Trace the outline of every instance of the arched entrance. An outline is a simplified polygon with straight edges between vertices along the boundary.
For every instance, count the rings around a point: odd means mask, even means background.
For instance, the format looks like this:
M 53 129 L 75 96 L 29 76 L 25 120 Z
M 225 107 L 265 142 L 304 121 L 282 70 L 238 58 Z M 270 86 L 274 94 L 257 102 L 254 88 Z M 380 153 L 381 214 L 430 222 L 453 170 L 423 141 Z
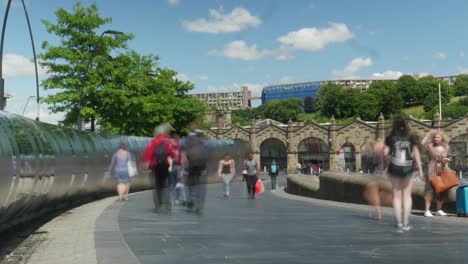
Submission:
M 329 170 L 329 147 L 327 143 L 319 138 L 310 137 L 301 141 L 298 146 L 298 162 L 304 166 L 304 164 L 306 169 L 302 172 L 308 174 L 315 172 L 319 166 L 323 170 Z
M 340 167 L 341 169 L 347 171 L 349 168 L 349 171 L 354 172 L 355 172 L 357 168 L 356 167 L 355 146 L 351 143 L 349 142 L 345 142 L 340 149 Z
M 275 160 L 281 171 L 285 171 L 287 167 L 287 149 L 284 143 L 278 139 L 274 138 L 270 138 L 262 142 L 260 146 L 260 169 L 262 172 L 266 165 L 267 171 L 273 160 Z
M 468 177 L 468 134 L 464 134 L 459 136 L 452 139 L 449 144 L 450 146 L 451 154 L 453 155 L 453 159 L 450 165 L 453 169 L 457 170 L 458 174 L 461 170 L 462 171 L 464 177 Z

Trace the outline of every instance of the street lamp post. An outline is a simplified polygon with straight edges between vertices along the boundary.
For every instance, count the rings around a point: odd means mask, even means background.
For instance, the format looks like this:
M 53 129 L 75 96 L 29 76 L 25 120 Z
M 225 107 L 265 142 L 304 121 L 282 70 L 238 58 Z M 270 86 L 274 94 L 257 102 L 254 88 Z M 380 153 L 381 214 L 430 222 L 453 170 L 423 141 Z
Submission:
M 21 116 L 24 116 L 25 111 L 30 100 L 31 99 L 37 97 L 35 96 L 29 96 L 29 97 L 25 105 Z
M 124 34 L 123 32 L 111 30 L 105 30 L 100 36 L 98 40 L 93 47 L 92 52 L 92 53 L 89 58 L 87 63 L 86 68 L 84 75 L 81 80 L 80 91 L 79 105 L 77 121 L 77 128 L 78 130 L 82 130 L 82 124 L 81 111 L 83 107 L 84 96 L 83 87 L 86 82 L 88 78 L 90 65 L 94 57 L 102 39 L 105 34 L 111 34 L 115 35 Z

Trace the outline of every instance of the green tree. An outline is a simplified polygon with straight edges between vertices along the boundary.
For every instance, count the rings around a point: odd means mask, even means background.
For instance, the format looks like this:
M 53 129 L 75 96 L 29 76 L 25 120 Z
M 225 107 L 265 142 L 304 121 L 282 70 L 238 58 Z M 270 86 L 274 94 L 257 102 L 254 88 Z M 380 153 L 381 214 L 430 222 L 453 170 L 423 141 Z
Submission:
M 380 107 L 378 98 L 374 95 L 370 93 L 365 92 L 360 94 L 359 100 L 357 103 L 356 111 L 356 115 L 360 117 L 364 120 L 377 120 L 378 117 L 380 113 Z
M 233 124 L 237 123 L 241 125 L 250 125 L 255 118 L 259 115 L 258 110 L 258 108 L 248 108 L 246 109 L 241 109 L 233 110 L 232 113 L 232 120 Z
M 306 96 L 304 100 L 304 109 L 305 113 L 314 113 L 316 109 L 315 106 L 315 101 L 313 97 L 311 96 Z
M 287 123 L 290 119 L 293 121 L 297 121 L 300 114 L 304 113 L 303 104 L 303 100 L 298 98 L 289 98 L 285 100 L 280 100 L 276 99 L 271 101 L 266 104 L 264 104 L 260 110 L 263 118 L 269 118 L 283 123 Z
M 201 118 L 205 110 L 204 104 L 197 99 L 186 94 L 194 87 L 192 83 L 179 81 L 175 77 L 177 73 L 172 70 L 158 67 L 158 57 L 154 55 L 141 55 L 134 51 L 119 55 L 107 68 L 101 69 L 104 74 L 106 70 L 114 73 L 114 78 L 106 82 L 98 97 L 100 104 L 97 112 L 100 118 L 99 125 L 106 128 L 113 128 L 115 132 L 133 135 L 151 135 L 155 125 L 164 122 L 170 122 L 179 134 L 185 134 L 188 123 L 197 118 Z
M 41 65 L 47 69 L 49 77 L 41 82 L 45 90 L 57 90 L 55 94 L 49 95 L 45 100 L 49 105 L 50 110 L 55 113 L 60 112 L 65 112 L 64 124 L 72 124 L 76 122 L 79 107 L 80 89 L 83 80 L 86 74 L 86 69 L 89 59 L 93 56 L 89 69 L 87 81 L 82 88 L 85 95 L 84 106 L 81 113 L 85 120 L 94 122 L 97 115 L 96 111 L 98 90 L 101 89 L 101 81 L 112 76 L 102 76 L 97 69 L 101 68 L 111 60 L 111 52 L 118 49 L 126 48 L 126 42 L 134 37 L 130 34 L 124 34 L 113 36 L 104 36 L 97 47 L 99 36 L 95 31 L 99 30 L 102 26 L 111 23 L 111 18 L 102 18 L 99 14 L 97 6 L 93 4 L 88 7 L 84 7 L 79 2 L 74 5 L 71 13 L 62 8 L 58 9 L 55 13 L 57 20 L 55 24 L 47 20 L 41 20 L 48 32 L 53 34 L 60 38 L 60 42 L 55 46 L 46 41 L 41 44 L 45 52 L 39 55 Z
M 441 88 L 442 103 L 446 103 L 450 102 L 451 94 L 448 83 L 437 79 L 432 76 L 427 76 L 418 80 L 418 84 L 419 88 L 422 92 L 421 97 L 419 98 L 423 98 L 422 102 L 424 106 L 424 111 L 429 111 L 438 104 L 438 88 L 440 82 Z
M 339 91 L 337 98 L 339 103 L 338 104 L 335 109 L 337 119 L 338 118 L 345 118 L 352 117 L 356 116 L 357 112 L 356 111 L 360 101 L 361 92 L 359 90 L 355 89 L 343 89 Z
M 336 115 L 336 107 L 338 106 L 339 102 L 338 95 L 342 87 L 336 84 L 327 83 L 327 84 L 322 85 L 320 89 L 317 94 L 317 97 L 316 108 L 322 115 L 327 116 Z
M 420 94 L 419 90 L 418 92 L 419 86 L 418 88 L 417 81 L 410 75 L 402 75 L 398 80 L 396 84 L 396 87 L 399 93 L 400 93 L 405 104 L 410 104 L 418 101 L 418 97 Z
M 458 75 L 456 80 L 453 86 L 454 95 L 457 96 L 467 96 L 468 94 L 468 74 L 461 74 L 459 75 Z
M 373 82 L 370 86 L 367 92 L 375 96 L 379 103 L 379 110 L 383 113 L 385 117 L 390 117 L 389 116 L 398 112 L 402 109 L 403 105 L 403 99 L 401 95 L 398 91 L 395 82 L 391 81 L 380 81 L 378 82 Z

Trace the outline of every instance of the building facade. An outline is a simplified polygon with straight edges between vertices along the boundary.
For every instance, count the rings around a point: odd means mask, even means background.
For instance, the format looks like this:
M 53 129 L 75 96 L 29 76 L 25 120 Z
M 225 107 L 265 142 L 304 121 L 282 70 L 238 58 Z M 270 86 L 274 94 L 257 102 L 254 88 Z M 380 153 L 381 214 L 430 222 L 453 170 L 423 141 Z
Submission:
M 262 105 L 276 99 L 282 100 L 290 98 L 299 98 L 303 100 L 308 96 L 311 96 L 316 99 L 316 95 L 319 90 L 321 86 L 321 82 L 306 82 L 304 83 L 298 83 L 279 85 L 268 86 L 263 88 L 261 97 Z
M 328 83 L 340 85 L 341 87 L 346 88 L 359 89 L 360 91 L 364 91 L 368 90 L 371 84 L 375 82 L 388 81 L 397 81 L 397 79 L 344 79 L 340 80 L 327 80 L 311 82 L 297 83 L 270 86 L 264 87 L 262 91 L 262 104 L 270 102 L 271 100 L 278 99 L 283 100 L 289 98 L 299 98 L 304 100 L 306 96 L 312 96 L 315 100 L 318 90 L 319 92 L 321 86 Z M 447 82 L 451 86 L 455 83 L 457 76 L 455 75 L 448 76 L 439 76 L 434 78 Z M 416 80 L 429 75 L 417 74 L 412 75 Z
M 251 91 L 245 85 L 240 92 L 218 92 L 208 93 L 192 94 L 197 98 L 203 102 L 208 106 L 220 110 L 230 110 L 243 109 L 250 108 L 250 102 L 252 98 Z
M 369 160 L 372 158 L 368 154 L 366 146 L 370 140 L 384 139 L 391 132 L 392 124 L 388 122 L 381 116 L 377 122 L 364 122 L 358 118 L 349 124 L 338 125 L 332 117 L 331 123 L 321 124 L 313 122 L 306 124 L 296 124 L 291 122 L 284 124 L 271 120 L 257 120 L 250 126 L 232 126 L 212 128 L 206 131 L 206 136 L 211 139 L 226 139 L 239 140 L 249 143 L 250 149 L 254 154 L 255 159 L 260 162 L 262 168 L 269 165 L 274 158 L 281 169 L 291 173 L 295 172 L 297 165 L 306 163 L 319 165 L 326 170 L 348 170 L 352 172 L 361 168 L 367 172 Z M 410 117 L 409 124 L 413 133 L 421 140 L 432 128 L 439 129 L 447 135 L 453 156 L 451 168 L 464 173 L 468 177 L 468 114 L 458 120 L 441 120 L 437 113 L 432 120 L 418 120 Z M 423 163 L 427 165 L 430 157 L 422 152 Z

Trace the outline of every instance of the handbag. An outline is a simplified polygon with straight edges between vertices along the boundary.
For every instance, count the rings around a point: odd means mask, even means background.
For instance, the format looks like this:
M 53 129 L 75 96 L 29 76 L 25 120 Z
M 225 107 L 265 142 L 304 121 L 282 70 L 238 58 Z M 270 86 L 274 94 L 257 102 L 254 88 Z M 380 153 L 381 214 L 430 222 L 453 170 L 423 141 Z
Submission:
M 135 161 L 134 161 L 131 159 L 130 158 L 127 162 L 127 165 L 129 177 L 133 177 L 137 175 L 137 171 Z
M 261 179 L 258 179 L 255 186 L 255 192 L 256 194 L 260 194 L 264 192 L 264 187 L 263 183 Z
M 456 174 L 453 170 L 446 170 L 445 172 L 430 179 L 430 181 L 436 193 L 441 193 L 446 191 L 451 188 L 460 184 L 460 182 Z

